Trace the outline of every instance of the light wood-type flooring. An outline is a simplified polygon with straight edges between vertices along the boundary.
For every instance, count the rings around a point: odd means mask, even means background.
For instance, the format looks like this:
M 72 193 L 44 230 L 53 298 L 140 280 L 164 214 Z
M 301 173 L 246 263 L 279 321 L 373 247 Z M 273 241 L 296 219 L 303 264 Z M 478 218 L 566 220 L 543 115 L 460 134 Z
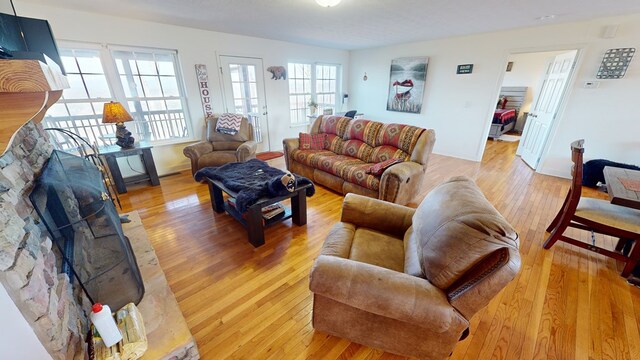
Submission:
M 247 241 L 243 228 L 228 215 L 212 213 L 207 186 L 194 182 L 188 172 L 161 178 L 161 187 L 135 186 L 122 199 L 124 211 L 138 210 L 163 268 L 204 359 L 395 359 L 400 357 L 314 331 L 311 325 L 312 296 L 308 288 L 309 270 L 331 226 L 338 221 L 343 197 L 318 185 L 315 197 L 308 198 L 308 224 L 300 228 L 287 221 L 266 230 L 266 244 L 255 250 Z M 450 359 L 640 359 L 640 290 L 628 284 L 619 276 L 614 260 L 559 242 L 550 251 L 542 250 L 546 227 L 561 205 L 569 185 L 569 180 L 536 174 L 514 155 L 517 143 L 488 141 L 482 164 L 433 154 L 424 183 L 417 197 L 418 202 L 436 185 L 453 175 L 466 175 L 475 179 L 487 197 L 519 232 L 522 271 L 490 304 L 471 319 L 470 336 L 457 345 Z M 270 161 L 273 166 L 284 167 L 283 158 Z M 584 195 L 607 198 L 602 194 L 587 190 Z M 613 238 L 598 239 L 613 245 Z

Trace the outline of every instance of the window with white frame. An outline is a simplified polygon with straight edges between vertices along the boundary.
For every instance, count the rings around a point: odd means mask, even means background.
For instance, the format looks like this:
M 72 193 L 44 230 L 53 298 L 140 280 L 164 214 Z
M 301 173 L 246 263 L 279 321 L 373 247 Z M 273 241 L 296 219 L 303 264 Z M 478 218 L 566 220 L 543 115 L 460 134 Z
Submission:
M 100 146 L 112 144 L 115 140 L 114 135 L 115 129 L 112 124 L 101 124 L 103 103 L 114 100 L 121 102 L 131 114 L 134 120 L 128 127 L 137 139 L 155 142 L 189 138 L 188 115 L 176 51 L 153 49 L 138 49 L 119 47 L 114 49 L 97 47 L 89 49 L 61 47 L 61 56 L 71 87 L 64 90 L 62 99 L 48 110 L 44 126 L 62 128 L 75 133 Z
M 288 69 L 291 122 L 292 126 L 309 124 L 309 116 L 323 113 L 327 109 L 331 109 L 331 113 L 335 112 L 337 101 L 337 93 L 339 78 L 339 65 L 321 64 L 288 63 Z M 309 105 L 311 101 L 318 106 L 314 109 Z

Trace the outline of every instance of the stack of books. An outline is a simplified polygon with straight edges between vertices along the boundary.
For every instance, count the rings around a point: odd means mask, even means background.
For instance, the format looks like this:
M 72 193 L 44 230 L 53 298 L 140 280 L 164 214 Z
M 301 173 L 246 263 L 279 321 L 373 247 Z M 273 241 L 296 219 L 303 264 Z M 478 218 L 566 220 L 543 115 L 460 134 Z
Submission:
M 274 204 L 266 206 L 267 207 L 262 208 L 262 215 L 264 219 L 268 220 L 273 218 L 280 214 L 284 213 L 285 209 L 283 205 L 279 202 Z
M 269 205 L 261 209 L 262 215 L 265 220 L 271 219 L 285 212 L 285 207 L 280 202 L 273 204 Z M 227 202 L 232 209 L 236 209 L 236 199 L 232 197 L 227 198 Z M 244 218 L 247 214 L 242 214 Z

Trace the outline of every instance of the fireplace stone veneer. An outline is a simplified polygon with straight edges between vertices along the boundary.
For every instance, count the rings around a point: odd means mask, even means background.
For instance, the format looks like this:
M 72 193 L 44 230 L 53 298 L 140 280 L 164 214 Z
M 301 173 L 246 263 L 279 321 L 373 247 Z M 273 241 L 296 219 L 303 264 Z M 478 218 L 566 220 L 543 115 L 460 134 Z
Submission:
M 31 326 L 39 340 L 54 359 L 83 359 L 86 350 L 82 339 L 88 328 L 87 316 L 90 305 L 80 292 L 74 291 L 66 274 L 60 274 L 58 267 L 59 259 L 46 232 L 39 227 L 37 215 L 28 198 L 34 181 L 53 150 L 41 125 L 33 122 L 29 121 L 15 133 L 11 143 L 0 157 L 0 281 L 27 321 Z

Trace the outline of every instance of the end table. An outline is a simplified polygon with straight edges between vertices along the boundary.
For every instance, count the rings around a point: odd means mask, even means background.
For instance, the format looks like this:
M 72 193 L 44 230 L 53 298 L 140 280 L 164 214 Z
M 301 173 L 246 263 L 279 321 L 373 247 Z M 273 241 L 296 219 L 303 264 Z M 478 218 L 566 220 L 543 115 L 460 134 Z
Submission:
M 139 182 L 149 181 L 153 187 L 160 184 L 153 157 L 151 152 L 152 146 L 145 141 L 135 143 L 134 148 L 122 148 L 116 145 L 107 146 L 99 149 L 100 155 L 105 158 L 115 184 L 118 194 L 127 193 L 126 184 L 141 183 Z M 142 162 L 146 170 L 146 174 L 142 174 L 129 177 L 123 179 L 117 160 L 120 157 L 127 157 L 130 156 L 141 156 Z

